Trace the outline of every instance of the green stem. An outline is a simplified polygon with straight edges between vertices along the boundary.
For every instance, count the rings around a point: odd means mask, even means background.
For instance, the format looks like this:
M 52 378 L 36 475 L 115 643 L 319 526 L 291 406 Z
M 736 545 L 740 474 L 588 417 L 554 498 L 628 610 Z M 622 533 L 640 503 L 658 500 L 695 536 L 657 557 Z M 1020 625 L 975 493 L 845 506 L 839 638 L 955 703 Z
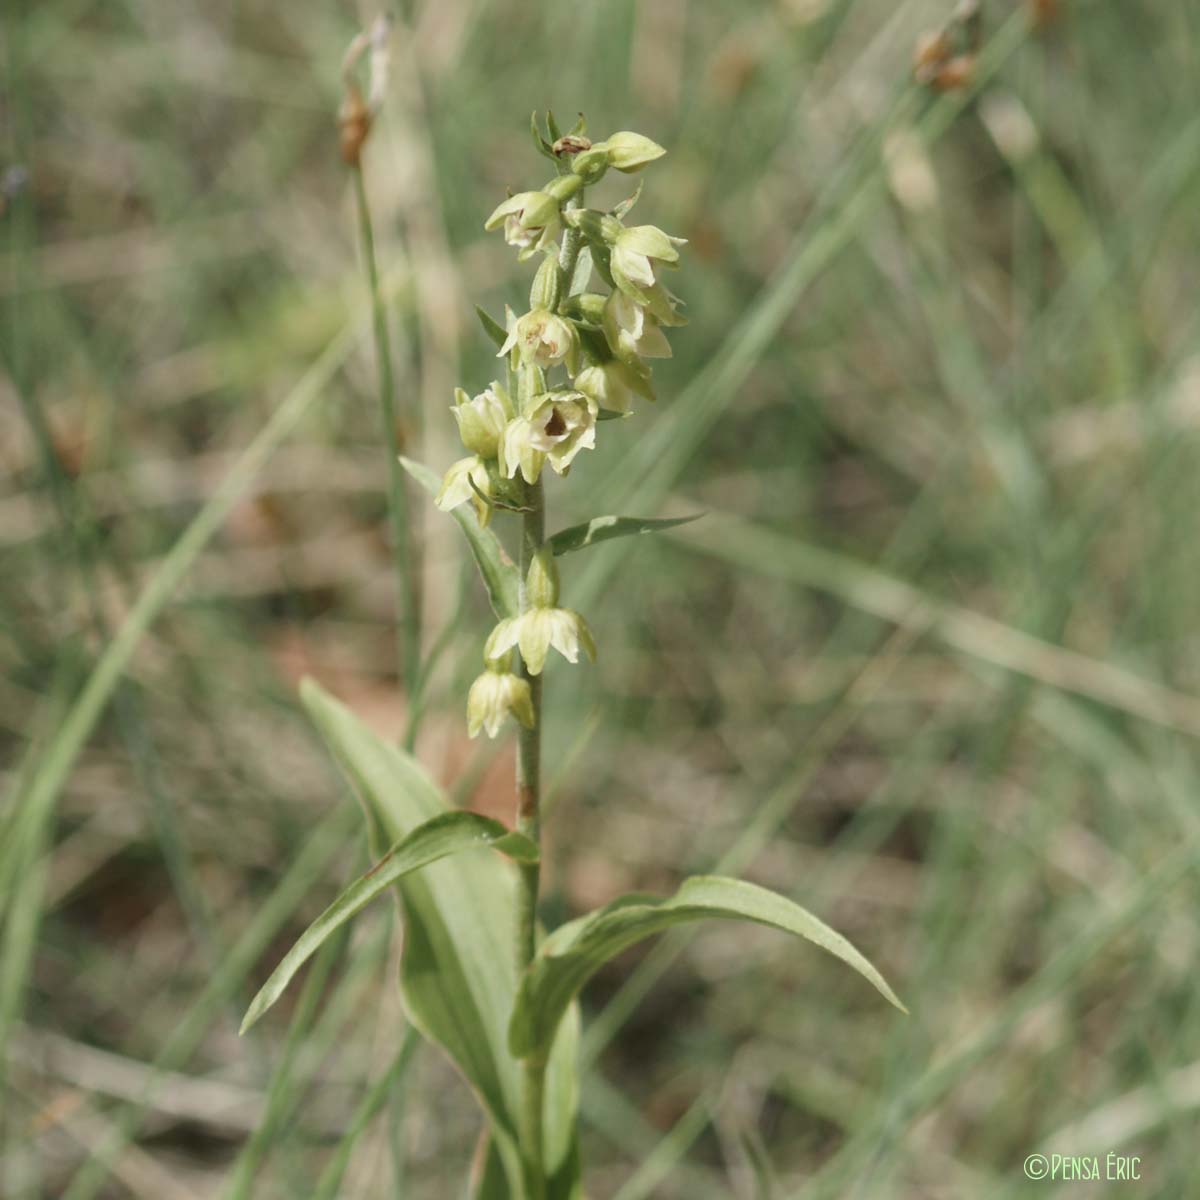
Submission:
M 531 689 L 534 726 L 519 729 L 516 771 L 516 829 L 540 845 L 541 737 L 543 715 L 542 675 L 532 676 L 524 664 L 520 668 Z M 526 1058 L 521 1065 L 521 1097 L 520 1134 L 526 1165 L 529 1200 L 542 1200 L 546 1191 L 543 1155 L 543 1121 L 545 1064 Z M 536 948 L 538 894 L 540 883 L 539 862 L 521 864 L 517 903 L 516 936 L 516 968 L 519 977 L 533 958 Z M 519 606 L 523 614 L 530 609 L 526 580 L 530 567 L 544 539 L 544 491 L 541 480 L 527 487 L 526 510 L 522 516 Z
M 421 622 L 420 567 L 416 542 L 411 526 L 410 507 L 405 478 L 399 461 L 400 449 L 395 407 L 395 386 L 385 304 L 381 294 L 376 260 L 373 227 L 363 171 L 361 165 L 352 168 L 365 271 L 372 305 L 374 338 L 378 365 L 380 406 L 388 464 L 388 510 L 396 575 L 397 637 L 400 674 L 404 681 L 409 708 L 406 744 L 410 750 L 415 739 L 419 706 Z
M 530 685 L 535 722 L 532 729 L 519 729 L 516 774 L 516 828 L 540 846 L 541 764 L 541 739 L 543 720 L 542 675 L 532 676 L 522 663 L 521 672 Z M 543 1139 L 546 1063 L 543 1058 L 526 1058 L 521 1063 L 520 1137 L 526 1166 L 529 1200 L 544 1200 L 546 1186 Z M 533 959 L 536 949 L 540 867 L 538 863 L 521 865 L 516 924 L 516 964 L 519 977 Z M 541 480 L 526 488 L 526 510 L 523 514 L 520 553 L 519 610 L 523 614 L 530 609 L 526 580 L 532 561 L 544 543 L 545 527 L 544 487 Z M 567 227 L 563 236 L 558 265 L 564 276 L 564 289 L 568 288 L 582 244 L 581 232 Z M 583 189 L 566 202 L 569 209 L 583 206 Z
M 583 242 L 583 231 L 566 226 L 564 230 L 559 259 L 559 265 L 564 277 L 564 292 L 563 299 L 565 299 Z M 578 209 L 583 207 L 584 189 L 580 188 L 578 192 L 567 200 L 564 209 Z M 562 310 L 562 299 L 555 308 Z
M 516 773 L 516 828 L 536 843 L 540 841 L 540 771 L 542 719 L 542 676 L 530 674 L 523 663 L 520 670 L 530 686 L 535 720 L 533 728 L 519 728 Z M 520 557 L 519 607 L 522 614 L 529 610 L 526 579 L 530 567 L 544 539 L 544 493 L 541 479 L 528 486 L 522 524 Z M 521 865 L 521 887 L 518 894 L 516 956 L 517 969 L 520 974 L 532 960 L 536 947 L 536 913 L 540 874 L 538 862 Z

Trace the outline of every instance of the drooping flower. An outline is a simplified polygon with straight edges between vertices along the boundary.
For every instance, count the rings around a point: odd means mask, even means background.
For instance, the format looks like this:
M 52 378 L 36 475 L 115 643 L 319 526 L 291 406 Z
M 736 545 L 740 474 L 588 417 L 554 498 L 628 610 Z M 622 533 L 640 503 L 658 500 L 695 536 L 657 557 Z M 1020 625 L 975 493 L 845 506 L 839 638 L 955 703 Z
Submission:
M 519 193 L 509 198 L 496 208 L 485 224 L 485 229 L 491 230 L 503 223 L 506 243 L 519 248 L 518 261 L 524 261 L 539 250 L 552 252 L 561 226 L 559 203 L 557 199 L 543 191 Z
M 485 670 L 472 682 L 467 701 L 468 734 L 473 739 L 483 728 L 491 739 L 496 737 L 505 718 L 511 714 L 526 728 L 533 728 L 535 723 L 532 695 L 529 683 L 512 672 L 512 656 L 510 652 L 497 659 L 488 659 Z
M 508 354 L 514 347 L 518 349 L 522 363 L 547 369 L 561 362 L 566 364 L 568 371 L 573 375 L 578 368 L 579 350 L 579 335 L 571 322 L 545 309 L 534 309 L 518 318 L 506 307 L 506 325 L 509 335 L 496 356 L 502 357 Z
M 657 320 L 644 305 L 640 304 L 618 289 L 610 294 L 604 306 L 603 325 L 606 337 L 613 352 L 622 361 L 636 368 L 642 358 L 671 358 L 671 347 Z
M 495 381 L 486 390 L 471 399 L 462 388 L 455 388 L 456 405 L 451 410 L 458 425 L 461 439 L 466 449 L 486 459 L 496 458 L 499 442 L 511 413 L 511 404 L 504 389 Z
M 613 242 L 611 254 L 611 271 L 618 288 L 643 304 L 647 303 L 646 291 L 656 285 L 657 271 L 661 265 L 676 266 L 679 256 L 676 245 L 685 244 L 685 240 L 669 236 L 655 226 L 645 225 L 622 229 Z
M 595 401 L 599 409 L 625 414 L 631 411 L 634 395 L 650 400 L 656 399 L 650 379 L 622 360 L 615 359 L 603 363 L 591 365 L 579 373 L 573 381 L 576 388 Z
M 596 659 L 596 648 L 593 636 L 585 619 L 573 609 L 534 607 L 518 617 L 504 619 L 495 627 L 486 644 L 485 655 L 494 658 L 517 646 L 530 674 L 538 675 L 542 672 L 550 647 L 557 649 L 570 663 L 577 663 L 581 647 L 591 662 Z
M 478 454 L 457 461 L 447 470 L 435 502 L 436 506 L 443 511 L 449 512 L 468 500 L 472 502 L 481 525 L 486 526 L 490 520 L 492 509 L 487 501 L 493 494 L 492 481 L 487 465 Z
M 519 417 L 508 423 L 499 450 L 499 471 L 504 478 L 513 478 L 519 470 L 525 481 L 531 485 L 537 482 L 545 462 L 545 454 L 533 446 L 534 428 L 526 417 Z
M 536 482 L 546 460 L 559 475 L 565 474 L 580 450 L 594 448 L 598 402 L 581 391 L 557 391 L 535 396 L 523 416 L 508 423 L 500 448 L 500 472 L 507 478 L 514 477 L 518 469 L 528 484 Z

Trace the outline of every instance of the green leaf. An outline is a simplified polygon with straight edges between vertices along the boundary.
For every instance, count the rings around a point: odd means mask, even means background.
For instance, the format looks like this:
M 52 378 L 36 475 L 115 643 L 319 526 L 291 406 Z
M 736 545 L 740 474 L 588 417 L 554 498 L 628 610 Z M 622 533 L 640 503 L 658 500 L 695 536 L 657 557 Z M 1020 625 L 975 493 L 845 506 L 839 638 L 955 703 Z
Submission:
M 465 535 L 486 588 L 492 608 L 499 618 L 515 616 L 518 611 L 519 574 L 516 567 L 508 557 L 499 540 L 491 530 L 480 526 L 472 506 L 464 504 L 457 507 L 450 514 L 457 522 Z M 435 496 L 440 488 L 440 481 L 437 475 L 427 467 L 411 459 L 401 456 L 400 461 L 404 468 L 426 491 Z
M 547 129 L 551 142 L 557 141 L 562 136 L 561 131 L 555 118 L 552 111 L 548 109 L 546 115 L 546 123 Z
M 450 856 L 396 882 L 406 932 L 400 984 L 406 1010 L 421 1034 L 446 1050 L 474 1091 L 489 1120 L 490 1140 L 509 1185 L 508 1195 L 516 1200 L 523 1195 L 515 1118 L 519 1096 L 519 1069 L 507 1049 L 507 1027 L 516 992 L 516 970 L 513 962 L 515 867 L 499 855 Z M 356 792 L 366 816 L 372 853 L 377 855 L 426 822 L 449 810 L 445 798 L 414 758 L 376 735 L 310 678 L 301 684 L 301 697 L 309 713 Z M 575 1107 L 557 1071 L 575 1070 L 577 1030 L 572 1034 L 573 1019 L 565 1022 L 550 1057 L 547 1093 L 567 1106 L 558 1112 L 548 1104 L 545 1116 L 547 1169 L 553 1175 L 563 1170 L 561 1124 L 574 1128 Z
M 457 852 L 492 847 L 522 862 L 535 862 L 539 855 L 538 846 L 522 834 L 511 831 L 499 822 L 472 812 L 456 811 L 444 813 L 425 822 L 395 844 L 372 869 L 345 889 L 299 938 L 254 998 L 242 1023 L 240 1032 L 244 1033 L 276 1002 L 298 970 L 334 932 L 406 874 Z
M 558 162 L 551 148 L 542 135 L 538 126 L 536 109 L 531 115 L 530 130 L 534 145 L 538 152 L 556 162 Z
M 470 1193 L 471 1200 L 512 1200 L 512 1194 L 508 1187 L 503 1164 L 493 1143 L 489 1141 L 484 1151 L 485 1155 L 478 1178 L 472 1181 Z M 577 1137 L 572 1136 L 569 1156 L 562 1161 L 546 1180 L 546 1200 L 580 1200 L 582 1192 L 581 1163 Z M 546 1116 L 550 1116 L 552 1111 L 548 1106 Z M 572 1123 L 575 1119 L 573 1111 L 570 1115 Z
M 504 1166 L 492 1139 L 487 1138 L 484 1145 L 480 1147 L 473 1165 L 468 1183 L 468 1193 L 471 1200 L 509 1200 L 509 1186 Z
M 581 1192 L 581 1166 L 578 1139 L 577 1113 L 579 1104 L 581 1020 L 578 1004 L 573 1002 L 560 1025 L 547 1066 L 545 1091 L 544 1136 L 544 1159 L 547 1165 L 547 1200 L 578 1200 Z
M 570 527 L 555 534 L 548 540 L 554 555 L 562 555 L 610 539 L 659 531 L 679 526 L 698 519 L 704 514 L 696 514 L 680 518 L 652 519 L 631 517 L 605 516 L 597 517 L 586 523 Z
M 612 215 L 619 220 L 623 220 L 637 203 L 641 196 L 644 185 L 644 180 L 639 180 L 637 188 L 633 194 L 617 204 L 612 211 Z
M 515 968 L 512 961 L 514 880 L 512 868 L 497 856 L 473 856 L 468 870 L 451 858 L 397 882 L 405 933 L 400 986 L 408 1016 L 423 1035 L 448 1053 L 471 1086 L 489 1118 L 492 1135 L 515 1193 L 520 1195 L 520 1165 L 516 1146 L 517 1072 L 504 1046 L 504 1029 L 515 989 Z M 375 856 L 427 821 L 449 810 L 441 793 L 414 758 L 381 739 L 309 678 L 301 686 L 301 699 L 358 796 L 367 819 L 371 851 Z
M 499 350 L 508 338 L 507 330 L 480 306 L 476 305 L 475 310 L 485 332 Z
M 509 1048 L 519 1058 L 547 1051 L 565 1011 L 584 984 L 600 966 L 635 943 L 675 925 L 706 918 L 747 920 L 798 935 L 824 948 L 863 975 L 890 1003 L 907 1012 L 881 975 L 850 942 L 794 902 L 756 885 L 728 878 L 699 876 L 687 879 L 674 896 L 666 899 L 631 894 L 559 928 L 542 944 L 535 959 L 523 975 L 509 1029 Z

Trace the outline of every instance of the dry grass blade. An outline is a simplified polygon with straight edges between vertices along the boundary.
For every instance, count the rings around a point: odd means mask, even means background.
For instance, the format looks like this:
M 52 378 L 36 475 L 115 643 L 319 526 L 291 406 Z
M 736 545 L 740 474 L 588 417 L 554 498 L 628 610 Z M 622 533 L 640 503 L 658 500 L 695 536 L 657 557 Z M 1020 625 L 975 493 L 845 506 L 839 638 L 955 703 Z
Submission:
M 1081 695 L 1143 719 L 1200 737 L 1200 701 L 1112 664 L 1045 642 L 985 615 L 938 601 L 914 586 L 846 557 L 729 516 L 713 514 L 711 528 L 673 535 L 681 545 L 761 573 L 822 590 L 869 614 L 916 632 L 925 631 L 962 653 L 1053 687 Z

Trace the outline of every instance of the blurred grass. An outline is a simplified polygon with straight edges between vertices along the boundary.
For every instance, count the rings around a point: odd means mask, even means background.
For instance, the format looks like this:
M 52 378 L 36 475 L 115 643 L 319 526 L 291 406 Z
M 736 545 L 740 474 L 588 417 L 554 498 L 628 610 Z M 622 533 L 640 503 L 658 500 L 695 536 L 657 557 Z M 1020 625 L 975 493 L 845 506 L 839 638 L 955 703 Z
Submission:
M 638 128 L 670 147 L 636 214 L 691 239 L 679 289 L 692 317 L 659 373 L 662 404 L 617 425 L 550 498 L 552 528 L 604 511 L 711 514 L 675 537 L 608 544 L 566 564 L 566 595 L 593 619 L 603 654 L 594 671 L 550 674 L 550 917 L 722 864 L 793 895 L 847 931 L 895 980 L 914 1015 L 895 1021 L 836 968 L 770 938 L 719 930 L 663 942 L 607 971 L 589 991 L 585 1145 L 593 1197 L 752 1195 L 768 1176 L 782 1197 L 1131 1195 L 1126 1186 L 1029 1184 L 1020 1167 L 1031 1152 L 1142 1155 L 1138 1197 L 1191 1195 L 1200 1033 L 1197 989 L 1197 487 L 1200 362 L 1196 309 L 1200 19 L 1184 0 L 1132 7 L 1066 0 L 1036 29 L 1018 0 L 985 4 L 986 44 L 972 92 L 933 98 L 909 83 L 912 43 L 949 5 L 830 0 L 528 4 L 444 0 L 401 8 L 392 94 L 366 165 L 396 360 L 401 446 L 438 468 L 454 456 L 451 387 L 484 384 L 496 369 L 470 303 L 519 304 L 525 280 L 480 223 L 500 194 L 541 180 L 524 128 L 533 107 L 586 112 L 593 129 Z M 355 821 L 293 698 L 298 675 L 313 672 L 389 734 L 404 730 L 373 364 L 350 182 L 335 155 L 338 63 L 367 8 L 24 0 L 3 26 L 0 170 L 23 165 L 31 182 L 0 214 L 0 411 L 2 456 L 0 967 L 4 1197 L 386 1195 L 455 1195 L 477 1131 L 470 1097 L 435 1054 L 410 1051 L 393 986 L 396 939 L 384 909 L 363 921 L 279 1018 L 237 1041 L 239 1011 L 285 946 L 362 862 Z M 424 510 L 426 641 L 446 647 L 429 684 L 420 753 L 469 803 L 506 816 L 511 752 L 466 743 L 459 710 L 487 626 L 483 603 L 451 524 Z

